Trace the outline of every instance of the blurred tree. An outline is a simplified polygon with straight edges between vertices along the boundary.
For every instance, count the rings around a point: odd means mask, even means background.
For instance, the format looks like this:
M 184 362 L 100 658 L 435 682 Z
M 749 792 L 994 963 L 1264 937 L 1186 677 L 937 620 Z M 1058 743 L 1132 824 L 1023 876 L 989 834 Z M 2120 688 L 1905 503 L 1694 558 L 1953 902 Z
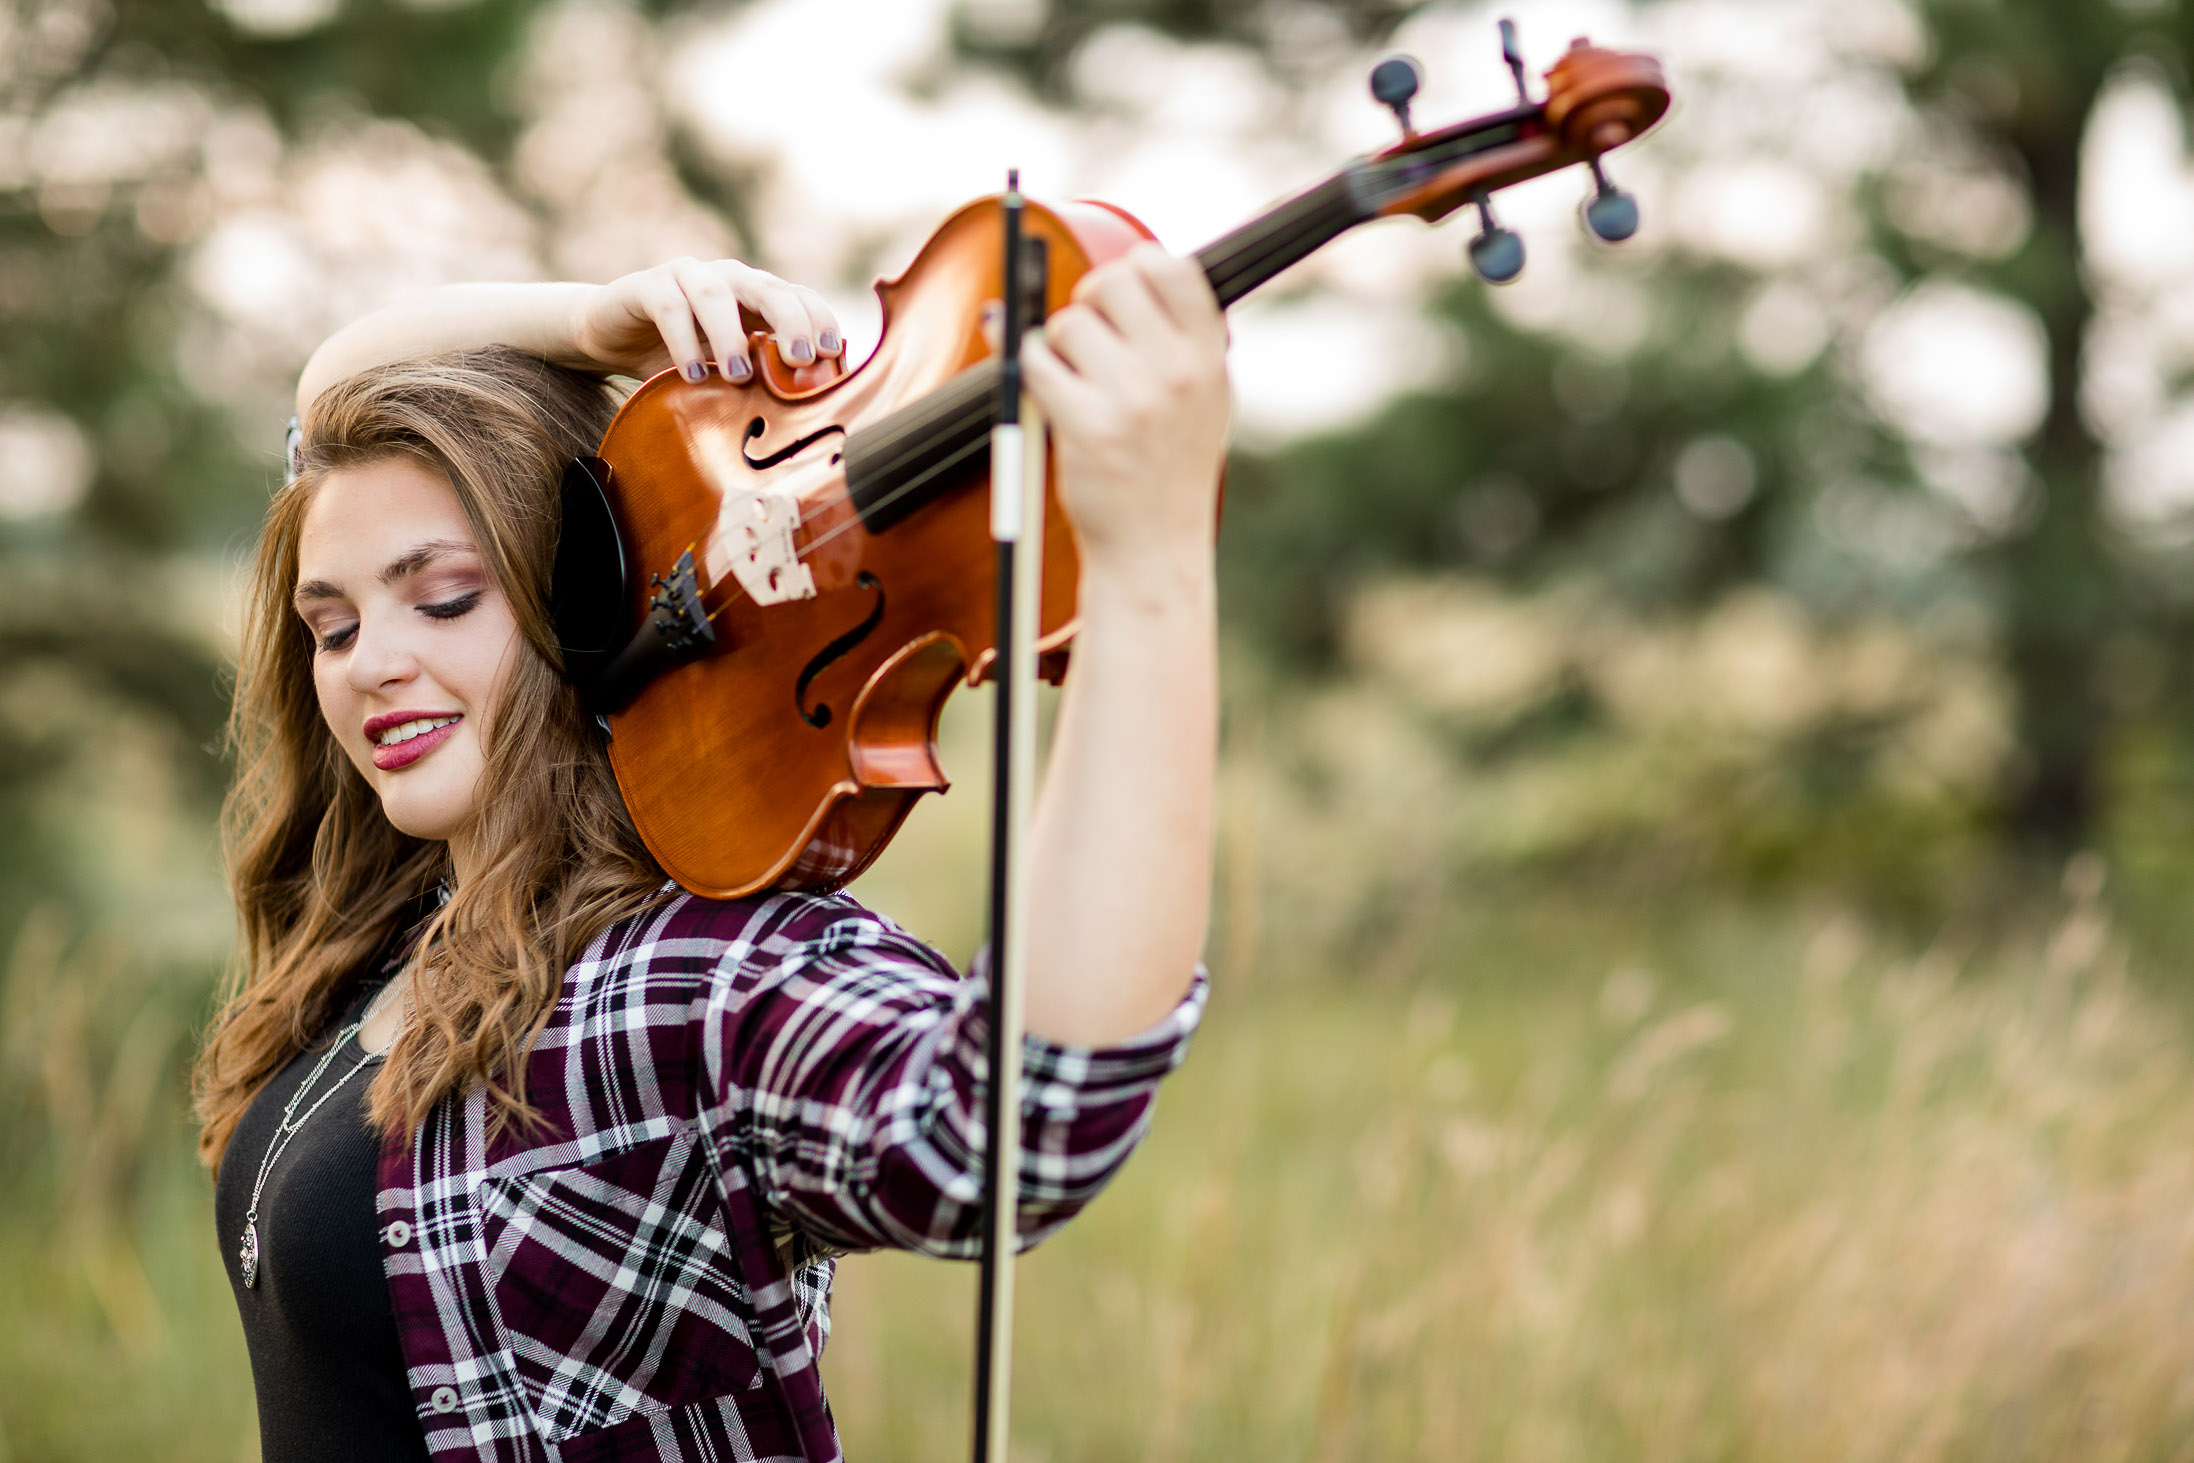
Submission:
M 201 182 L 203 159 L 171 140 L 130 133 L 176 126 L 195 109 L 254 105 L 289 133 L 336 106 L 415 120 L 496 158 L 508 149 L 515 121 L 495 104 L 495 81 L 541 0 L 485 0 L 458 8 L 369 3 L 325 7 L 327 22 L 284 37 L 250 29 L 236 19 L 264 8 L 275 21 L 291 9 L 310 19 L 316 6 L 214 8 L 198 0 L 0 0 L 0 235 L 0 400 L 56 409 L 93 445 L 85 507 L 56 524 L 7 527 L 7 550 L 41 552 L 94 545 L 153 553 L 227 532 L 248 518 L 263 478 L 264 449 L 244 456 L 208 392 L 183 381 L 177 347 L 176 255 L 190 240 L 190 191 Z M 124 103 L 132 96 L 156 103 L 132 112 Z
M 262 113 L 282 135 L 295 135 L 332 110 L 406 119 L 503 163 L 517 128 L 496 84 L 542 0 L 483 0 L 450 8 L 386 2 L 209 5 L 201 0 L 0 0 L 0 477 L 0 786 L 0 930 L 30 901 L 69 896 L 69 875 L 38 823 L 36 789 L 72 751 L 50 715 L 14 715 L 26 677 L 55 672 L 90 690 L 94 700 L 165 727 L 197 797 L 211 801 L 221 780 L 213 752 L 226 702 L 218 651 L 177 612 L 168 564 L 178 552 L 228 543 L 254 520 L 277 468 L 273 442 L 241 442 L 217 384 L 194 378 L 182 342 L 193 308 L 179 270 L 202 216 L 207 156 L 194 144 L 209 113 Z
M 2106 83 L 2127 61 L 2145 57 L 2184 100 L 2194 48 L 2194 7 L 2172 0 L 1914 0 L 1927 45 L 1898 76 L 1920 125 L 2024 192 L 2033 225 L 2015 251 L 1994 259 L 1951 250 L 1900 225 L 1876 176 L 1853 203 L 1866 210 L 1873 249 L 1907 281 L 1945 275 L 2027 305 L 2046 331 L 2049 408 L 2022 452 L 2036 488 L 2030 510 L 1978 532 L 1944 530 L 1904 446 L 1840 374 L 1819 367 L 1781 379 L 1753 368 L 1738 347 L 1741 314 L 1760 281 L 1743 270 L 1660 259 L 1652 282 L 1660 328 L 1621 361 L 1602 360 L 1576 341 L 1516 328 L 1472 286 L 1451 291 L 1440 307 L 1463 326 L 1481 368 L 1398 404 L 1365 427 L 1240 466 L 1225 547 L 1236 601 L 1257 607 L 1252 619 L 1298 650 L 1326 648 L 1347 586 L 1372 567 L 1459 565 L 1533 578 L 1582 564 L 1645 599 L 1697 598 L 1743 578 L 1764 577 L 1831 605 L 1856 593 L 1928 595 L 1955 578 L 1993 604 L 2005 662 L 2015 682 L 2023 759 L 2000 794 L 2002 824 L 2045 851 L 2077 846 L 2094 832 L 2105 757 L 2119 717 L 2097 669 L 2118 648 L 2174 638 L 2194 623 L 2176 564 L 2115 530 L 2103 508 L 2104 445 L 2081 411 L 2083 357 L 2098 307 L 2080 236 L 2082 142 Z M 1063 98 L 1072 49 L 1097 26 L 1134 22 L 1186 39 L 1231 41 L 1273 56 L 1306 6 L 1266 0 L 1053 0 L 1040 27 L 1003 41 L 979 30 L 960 37 L 969 53 L 1020 71 L 1041 93 Z M 1863 563 L 1822 540 L 1818 518 L 1897 518 L 1899 540 L 1960 538 L 1945 567 Z M 1376 42 L 1426 5 L 1375 0 L 1313 0 L 1350 37 Z M 1880 501 L 1852 504 L 1855 480 Z
M 2015 826 L 2060 846 L 2085 838 L 2098 811 L 2099 774 L 2113 719 L 2097 669 L 2104 651 L 2144 620 L 2177 608 L 2147 592 L 2141 566 L 2110 526 L 2103 509 L 2104 447 L 2082 410 L 2083 364 L 2098 306 L 2081 239 L 2082 156 L 2089 121 L 2114 70 L 2139 54 L 2162 60 L 2183 105 L 2194 44 L 2194 8 L 2164 0 L 2012 0 L 1988 6 L 1928 0 L 1924 12 L 1934 40 L 1931 59 L 1907 76 L 1907 91 L 1929 118 L 1970 134 L 2026 184 L 2035 222 L 2023 247 L 2006 259 L 1968 265 L 1983 283 L 2033 308 L 2046 330 L 2050 401 L 2043 424 L 2024 450 L 2041 488 L 2031 521 L 1983 551 L 1981 561 L 1993 579 L 2006 653 L 2019 694 L 2022 740 L 2029 762 L 2010 808 Z M 1924 248 L 1911 248 L 1902 260 L 1914 273 L 1932 264 Z

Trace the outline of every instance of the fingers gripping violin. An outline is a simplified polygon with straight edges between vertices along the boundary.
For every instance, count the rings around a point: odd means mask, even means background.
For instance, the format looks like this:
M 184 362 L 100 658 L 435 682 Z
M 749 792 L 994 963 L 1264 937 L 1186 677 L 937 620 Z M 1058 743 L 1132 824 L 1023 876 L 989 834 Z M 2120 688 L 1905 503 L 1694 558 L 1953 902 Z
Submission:
M 933 742 L 939 713 L 954 687 L 989 676 L 996 646 L 987 482 L 999 373 L 983 331 L 984 304 L 1002 296 L 999 202 L 971 202 L 946 220 L 900 277 L 878 284 L 885 327 L 876 352 L 850 373 L 834 360 L 788 364 L 750 315 L 756 377 L 744 384 L 663 373 L 640 387 L 615 419 L 598 451 L 567 473 L 554 609 L 568 673 L 611 729 L 611 759 L 635 823 L 667 873 L 692 892 L 728 898 L 771 887 L 835 887 L 877 858 L 920 795 L 947 787 Z M 1547 73 L 1544 99 L 1531 99 L 1511 25 L 1501 25 L 1519 100 L 1508 110 L 1424 132 L 1411 122 L 1418 72 L 1399 57 L 1374 70 L 1371 89 L 1401 123 L 1401 137 L 1196 252 L 1221 305 L 1228 305 L 1349 230 L 1376 219 L 1409 214 L 1433 223 L 1466 206 L 1480 215 L 1470 259 L 1488 281 L 1505 284 L 1522 270 L 1522 242 L 1495 221 L 1490 197 L 1504 187 L 1576 164 L 1593 174 L 1585 226 L 1611 243 L 1635 232 L 1637 206 L 1609 183 L 1600 159 L 1661 119 L 1670 96 L 1656 60 L 1576 43 Z M 1082 274 L 1153 236 L 1129 214 L 1103 202 L 1028 207 L 1024 229 L 1049 251 L 1045 308 L 1064 306 Z M 1074 631 L 1078 565 L 1071 525 L 1047 494 L 1039 641 L 1049 679 L 1060 678 Z

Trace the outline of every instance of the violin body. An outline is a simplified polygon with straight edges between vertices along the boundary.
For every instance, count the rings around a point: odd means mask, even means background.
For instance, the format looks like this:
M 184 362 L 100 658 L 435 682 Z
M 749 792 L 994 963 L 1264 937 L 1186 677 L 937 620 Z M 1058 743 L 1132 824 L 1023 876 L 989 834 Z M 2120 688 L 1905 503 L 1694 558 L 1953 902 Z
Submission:
M 714 374 L 698 385 L 667 371 L 644 384 L 620 411 L 601 444 L 611 504 L 630 559 L 643 568 L 665 568 L 710 537 L 729 498 L 797 505 L 793 546 L 811 584 L 775 603 L 759 603 L 732 578 L 710 590 L 712 652 L 654 680 L 611 719 L 610 758 L 633 819 L 664 870 L 688 891 L 726 899 L 770 887 L 833 887 L 872 863 L 922 794 L 948 787 L 934 747 L 937 721 L 952 690 L 987 677 L 996 645 L 987 456 L 973 458 L 931 489 L 923 510 L 871 533 L 848 494 L 844 458 L 847 434 L 925 395 L 987 356 L 982 308 L 1002 295 L 999 203 L 985 198 L 949 217 L 900 276 L 877 285 L 885 326 L 875 353 L 849 374 L 829 360 L 792 368 L 759 331 L 752 338 L 756 376 L 741 386 Z M 1023 227 L 1048 245 L 1047 311 L 1065 305 L 1081 275 L 1151 235 L 1126 213 L 1098 204 L 1030 205 Z M 1074 629 L 1078 562 L 1073 534 L 1053 492 L 1047 492 L 1040 649 L 1056 682 Z M 648 615 L 648 585 L 633 585 L 630 624 Z
M 1003 296 L 1001 202 L 993 197 L 964 206 L 941 226 L 901 276 L 879 284 L 885 327 L 877 351 L 851 373 L 829 359 L 794 368 L 748 316 L 755 375 L 747 384 L 663 374 L 644 384 L 618 413 L 594 460 L 574 464 L 592 484 L 575 500 L 568 475 L 557 612 L 567 671 L 611 728 L 610 757 L 633 821 L 662 867 L 688 891 L 726 899 L 773 887 L 832 888 L 873 862 L 921 795 L 948 786 L 934 748 L 938 715 L 955 686 L 984 679 L 995 657 L 995 546 L 990 535 L 988 443 L 1000 376 L 982 328 L 984 305 Z M 1600 158 L 1655 125 L 1670 100 L 1656 61 L 1577 42 L 1546 74 L 1545 100 L 1531 101 L 1516 57 L 1517 106 L 1427 132 L 1410 125 L 1405 88 L 1391 94 L 1403 137 L 1234 230 L 1195 254 L 1223 307 L 1361 223 L 1404 215 L 1430 222 L 1473 204 L 1503 272 L 1480 268 L 1493 281 L 1514 277 L 1522 245 L 1494 223 L 1490 193 L 1564 167 L 1589 166 L 1598 191 L 1585 223 L 1610 243 L 1636 228 L 1636 205 L 1607 181 Z M 1152 236 L 1128 214 L 1102 203 L 1026 207 L 1022 229 L 1048 252 L 1044 313 L 1066 305 L 1082 275 Z M 1072 527 L 1047 487 L 1038 651 L 1056 682 L 1075 628 L 1078 560 Z M 592 631 L 566 634 L 565 590 L 598 606 Z M 605 539 L 610 573 L 564 573 L 565 549 L 581 559 Z M 578 501 L 600 534 L 575 529 Z

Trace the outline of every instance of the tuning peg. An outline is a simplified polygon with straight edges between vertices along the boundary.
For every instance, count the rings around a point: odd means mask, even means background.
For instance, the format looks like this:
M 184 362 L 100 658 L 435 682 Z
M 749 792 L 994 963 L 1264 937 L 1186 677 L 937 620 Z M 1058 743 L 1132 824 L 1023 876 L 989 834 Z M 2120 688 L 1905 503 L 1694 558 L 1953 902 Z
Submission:
M 1530 106 L 1531 102 L 1525 77 L 1525 68 L 1516 26 L 1512 19 L 1502 18 L 1498 24 L 1504 60 L 1513 77 L 1517 92 L 1519 105 Z
M 1473 268 L 1488 283 L 1500 285 L 1514 281 L 1522 272 L 1525 261 L 1525 249 L 1520 236 L 1500 226 L 1493 216 L 1488 196 L 1481 191 L 1474 199 L 1479 212 L 1481 231 L 1469 244 L 1468 252 Z
M 1639 225 L 1640 219 L 1638 204 L 1633 196 L 1613 186 L 1605 173 L 1599 160 L 1596 156 L 1589 163 L 1595 184 L 1595 193 L 1583 206 L 1583 219 L 1588 232 L 1605 243 L 1618 243 L 1633 237 Z
M 1375 99 L 1394 113 L 1405 137 L 1411 133 L 1410 103 L 1420 90 L 1422 79 L 1421 69 L 1414 59 L 1405 55 L 1396 55 L 1379 62 L 1370 73 L 1370 89 Z

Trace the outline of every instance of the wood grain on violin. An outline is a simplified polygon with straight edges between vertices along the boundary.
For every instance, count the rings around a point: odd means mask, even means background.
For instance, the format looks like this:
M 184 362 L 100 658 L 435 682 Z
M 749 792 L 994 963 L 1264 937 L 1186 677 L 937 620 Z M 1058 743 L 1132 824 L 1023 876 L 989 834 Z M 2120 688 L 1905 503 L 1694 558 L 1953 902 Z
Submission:
M 667 664 L 610 710 L 612 761 L 634 821 L 665 870 L 687 890 L 722 898 L 778 886 L 829 887 L 850 879 L 875 860 L 921 794 L 946 788 L 934 745 L 937 717 L 954 687 L 985 675 L 993 654 L 993 554 L 985 489 L 998 375 L 982 330 L 984 306 L 1001 295 L 998 201 L 985 198 L 951 215 L 899 278 L 879 284 L 885 328 L 876 352 L 851 373 L 829 360 L 794 369 L 755 332 L 756 378 L 744 385 L 661 374 L 635 392 L 601 443 L 608 499 L 633 579 L 621 624 L 635 628 L 676 618 L 655 606 L 677 596 L 657 588 L 690 552 L 698 634 L 634 641 Z M 1669 103 L 1657 62 L 1578 44 L 1547 75 L 1547 100 L 1421 134 L 1347 167 L 1196 253 L 1222 304 L 1231 303 L 1348 230 L 1373 219 L 1406 214 L 1432 221 L 1518 181 L 1597 158 L 1654 125 Z M 1065 305 L 1082 275 L 1151 236 L 1131 215 L 1104 203 L 1028 207 L 1024 228 L 1049 248 L 1048 308 Z M 1073 631 L 1078 565 L 1073 534 L 1054 494 L 1047 494 L 1041 638 L 1056 677 Z

